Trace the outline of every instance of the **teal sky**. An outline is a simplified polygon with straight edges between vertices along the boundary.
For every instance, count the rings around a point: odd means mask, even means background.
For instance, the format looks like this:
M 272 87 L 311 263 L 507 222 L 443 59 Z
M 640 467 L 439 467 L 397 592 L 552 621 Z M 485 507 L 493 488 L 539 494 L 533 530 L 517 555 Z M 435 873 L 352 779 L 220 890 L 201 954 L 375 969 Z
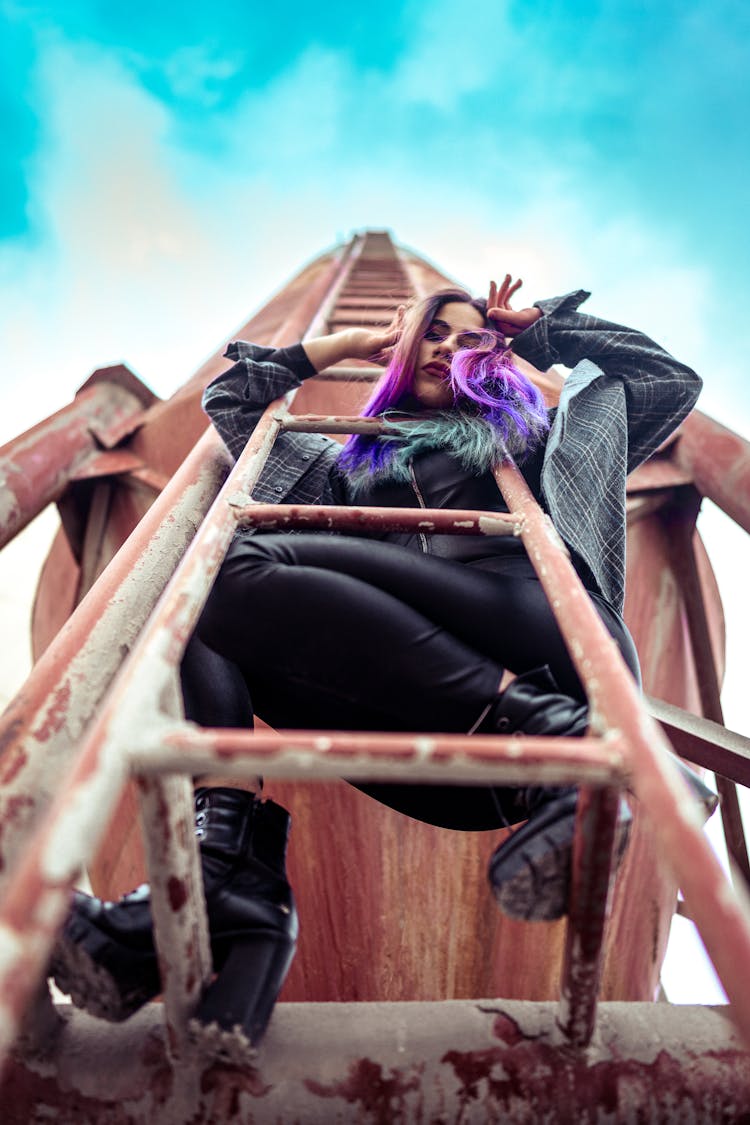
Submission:
M 577 0 L 477 0 L 468 10 L 442 0 L 427 5 L 387 0 L 372 6 L 214 2 L 113 5 L 94 0 L 53 3 L 0 0 L 0 93 L 4 140 L 0 153 L 0 260 L 3 390 L 9 409 L 22 411 L 26 379 L 44 379 L 52 346 L 57 376 L 51 393 L 65 402 L 93 367 L 125 359 L 159 394 L 168 395 L 226 335 L 309 258 L 355 229 L 381 226 L 476 290 L 505 269 L 524 275 L 530 299 L 581 285 L 594 290 L 591 310 L 641 327 L 710 376 L 704 403 L 715 414 L 736 418 L 736 400 L 746 396 L 748 217 L 750 73 L 750 14 L 741 2 L 647 3 Z

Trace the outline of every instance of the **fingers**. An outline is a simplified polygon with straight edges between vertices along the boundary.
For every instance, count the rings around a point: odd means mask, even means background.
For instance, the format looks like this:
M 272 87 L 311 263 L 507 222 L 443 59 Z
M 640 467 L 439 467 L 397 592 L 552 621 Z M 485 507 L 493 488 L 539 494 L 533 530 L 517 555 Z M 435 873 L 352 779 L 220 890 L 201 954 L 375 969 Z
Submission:
M 506 303 L 510 301 L 511 297 L 522 287 L 523 281 L 519 278 L 516 282 L 512 284 L 506 295 Z
M 513 282 L 511 274 L 506 274 L 499 288 L 494 281 L 490 281 L 487 312 L 488 319 L 503 319 L 504 314 L 511 311 L 509 301 L 523 284 L 521 278 Z
M 396 337 L 401 334 L 406 311 L 406 305 L 400 304 L 385 332 L 389 338 Z
M 510 274 L 506 274 L 502 283 L 497 293 L 497 299 L 496 303 L 498 307 L 507 308 L 511 297 L 521 286 L 523 281 L 519 279 L 514 283 Z

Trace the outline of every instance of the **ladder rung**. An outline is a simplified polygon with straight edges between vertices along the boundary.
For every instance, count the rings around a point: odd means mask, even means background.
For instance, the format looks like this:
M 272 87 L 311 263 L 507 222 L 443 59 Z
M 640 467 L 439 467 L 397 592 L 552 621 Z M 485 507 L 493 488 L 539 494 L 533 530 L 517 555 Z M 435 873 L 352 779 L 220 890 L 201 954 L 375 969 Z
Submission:
M 387 432 L 392 428 L 377 417 L 348 416 L 300 415 L 285 414 L 280 420 L 282 430 L 296 432 L 325 433 L 366 433 L 377 434 Z
M 324 369 L 318 373 L 317 378 L 329 381 L 375 381 L 381 377 L 385 369 L 381 367 L 365 367 L 337 366 Z
M 369 529 L 381 531 L 398 531 L 428 534 L 484 535 L 515 535 L 520 528 L 523 518 L 514 513 L 456 509 L 415 508 L 339 505 L 262 504 L 254 501 L 244 493 L 237 493 L 227 499 L 239 526 L 259 526 L 266 530 L 273 528 L 289 528 L 362 531 Z

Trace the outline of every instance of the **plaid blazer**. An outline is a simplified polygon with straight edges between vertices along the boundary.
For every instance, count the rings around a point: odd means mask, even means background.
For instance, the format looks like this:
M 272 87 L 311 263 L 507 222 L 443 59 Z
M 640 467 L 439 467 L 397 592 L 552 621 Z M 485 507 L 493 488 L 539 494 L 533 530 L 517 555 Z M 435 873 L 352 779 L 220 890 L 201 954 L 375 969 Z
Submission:
M 542 471 L 542 500 L 561 537 L 586 561 L 604 597 L 621 613 L 624 598 L 626 509 L 626 476 L 652 454 L 693 408 L 703 383 L 697 375 L 640 332 L 577 312 L 590 293 L 583 290 L 536 303 L 545 315 L 511 342 L 514 351 L 542 371 L 559 362 L 573 369 L 564 384 L 558 409 L 552 412 Z M 213 380 L 204 393 L 203 405 L 232 455 L 238 457 L 268 404 L 314 373 L 301 345 L 281 351 L 236 340 L 225 353 L 234 365 Z M 341 445 L 320 434 L 284 433 L 278 436 L 254 494 L 257 501 L 330 504 L 347 500 L 345 479 L 334 470 Z

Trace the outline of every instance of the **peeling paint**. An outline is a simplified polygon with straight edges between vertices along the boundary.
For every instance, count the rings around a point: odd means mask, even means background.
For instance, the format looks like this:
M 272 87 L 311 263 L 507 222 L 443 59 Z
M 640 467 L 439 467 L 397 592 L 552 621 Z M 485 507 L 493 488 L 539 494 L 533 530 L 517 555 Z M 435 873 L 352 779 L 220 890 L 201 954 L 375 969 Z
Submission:
M 507 534 L 508 530 L 508 523 L 499 519 L 486 516 L 482 516 L 478 522 L 480 532 L 485 535 L 498 535 Z

